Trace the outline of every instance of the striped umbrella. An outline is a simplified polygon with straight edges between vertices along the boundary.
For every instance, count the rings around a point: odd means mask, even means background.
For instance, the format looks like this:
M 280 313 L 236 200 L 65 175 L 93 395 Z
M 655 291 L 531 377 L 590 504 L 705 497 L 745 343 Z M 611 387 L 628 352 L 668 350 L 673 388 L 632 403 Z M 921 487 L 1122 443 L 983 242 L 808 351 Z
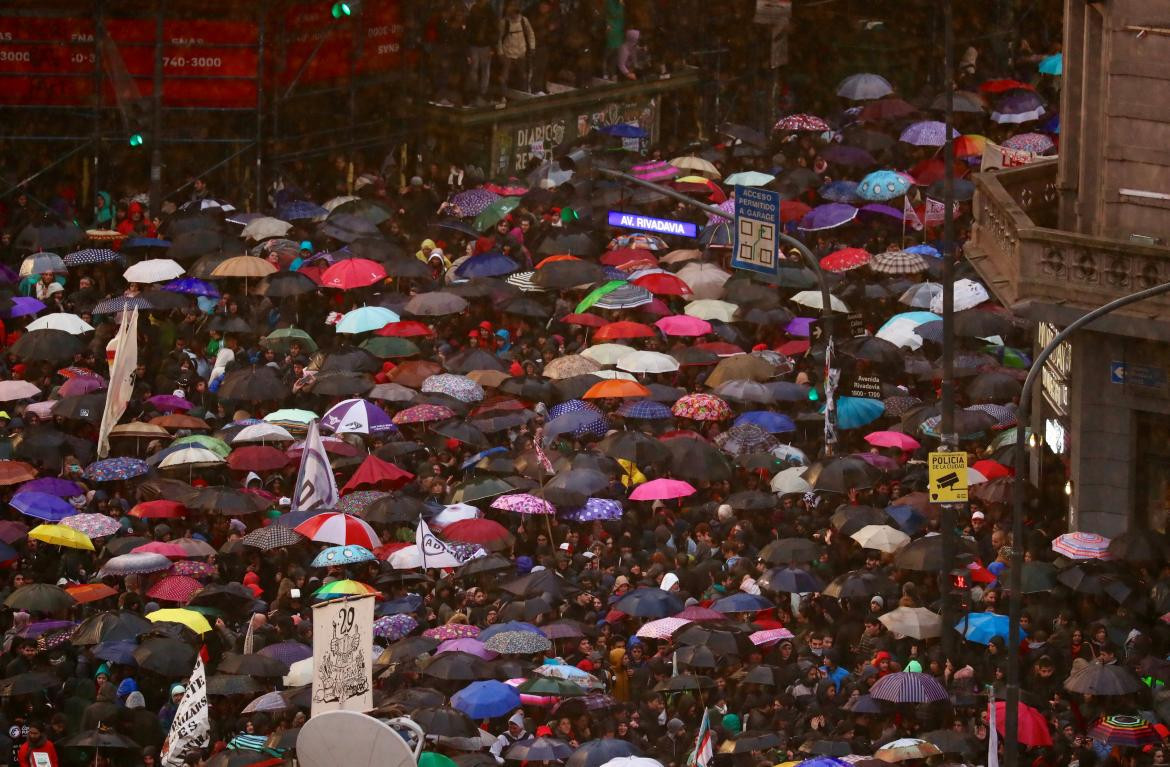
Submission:
M 923 703 L 948 700 L 948 694 L 938 681 L 926 674 L 911 672 L 895 672 L 879 679 L 869 691 L 872 698 L 898 703 Z
M 1060 535 L 1052 541 L 1052 550 L 1071 559 L 1083 560 L 1092 559 L 1110 559 L 1108 549 L 1111 539 L 1095 533 L 1079 531 Z
M 338 545 L 359 545 L 371 550 L 380 546 L 380 540 L 371 526 L 363 520 L 357 517 L 338 512 L 327 512 L 310 518 L 294 528 L 295 531 L 316 542 L 331 543 Z
M 1095 740 L 1108 746 L 1120 746 L 1139 747 L 1160 741 L 1161 737 L 1151 723 L 1141 717 L 1132 715 L 1116 715 L 1101 718 L 1096 721 L 1088 732 L 1089 736 Z

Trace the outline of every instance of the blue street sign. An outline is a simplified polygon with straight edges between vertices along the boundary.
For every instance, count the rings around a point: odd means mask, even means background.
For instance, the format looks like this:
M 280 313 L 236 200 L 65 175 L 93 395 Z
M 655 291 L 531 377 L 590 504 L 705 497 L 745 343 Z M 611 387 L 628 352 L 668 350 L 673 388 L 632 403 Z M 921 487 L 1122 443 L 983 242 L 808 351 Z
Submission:
M 737 186 L 735 188 L 735 199 L 734 240 L 731 265 L 736 268 L 777 276 L 781 265 L 780 250 L 780 209 L 781 197 L 778 192 L 754 187 Z
M 613 227 L 633 229 L 646 232 L 693 238 L 698 236 L 698 225 L 690 222 L 656 218 L 638 214 L 610 210 L 608 214 L 608 224 Z

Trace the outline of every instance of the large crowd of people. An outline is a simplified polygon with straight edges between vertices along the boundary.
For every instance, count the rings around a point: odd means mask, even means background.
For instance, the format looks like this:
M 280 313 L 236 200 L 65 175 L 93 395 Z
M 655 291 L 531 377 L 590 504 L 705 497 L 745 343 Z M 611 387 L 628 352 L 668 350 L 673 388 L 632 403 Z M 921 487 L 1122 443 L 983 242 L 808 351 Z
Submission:
M 1030 328 L 994 300 L 961 255 L 982 150 L 1003 144 L 1031 161 L 1056 150 L 1054 116 L 1032 82 L 970 82 L 960 101 L 955 253 L 941 244 L 942 127 L 935 100 L 907 102 L 875 74 L 844 81 L 834 114 L 789 114 L 767 135 L 729 124 L 715 144 L 676 158 L 634 156 L 602 132 L 520 179 L 483 179 L 438 163 L 399 186 L 377 173 L 285 184 L 262 213 L 236 211 L 229 192 L 193 182 L 183 203 L 152 213 L 143 198 L 98 195 L 86 229 L 60 218 L 65 200 L 16 195 L 6 209 L 0 412 L 0 576 L 3 582 L 0 761 L 28 765 L 157 765 L 198 656 L 206 661 L 211 733 L 205 746 L 167 756 L 171 763 L 243 766 L 290 761 L 311 708 L 312 605 L 345 593 L 375 595 L 373 717 L 413 717 L 426 731 L 426 767 L 542 762 L 594 767 L 636 756 L 670 767 L 696 764 L 991 763 L 1004 730 L 1006 659 L 1017 653 L 1025 671 L 1017 746 L 1032 766 L 1166 764 L 1167 540 L 1157 531 L 1108 538 L 1068 530 L 1053 495 L 1014 475 L 1015 405 L 1032 350 Z M 971 500 L 949 531 L 927 493 L 926 455 L 938 446 L 943 259 L 954 258 L 957 343 L 955 432 L 968 456 Z M 816 273 L 787 250 L 770 276 L 733 268 L 735 187 L 778 191 L 781 226 L 813 249 L 832 291 L 833 347 L 830 353 Z M 697 240 L 606 227 L 605 210 L 620 207 L 701 226 Z M 321 440 L 340 496 L 327 507 L 305 505 L 304 463 Z M 598 177 L 600 164 L 664 185 L 708 207 Z M 1028 488 L 1025 540 L 1010 540 L 1014 483 Z M 459 566 L 433 567 L 418 547 L 425 526 Z M 1025 549 L 1022 594 L 1006 590 L 1013 546 Z M 1023 600 L 1022 644 L 1007 645 L 1009 601 Z M 467 73 L 483 97 L 491 80 L 489 52 Z M 614 37 L 614 73 L 630 65 L 625 31 Z M 955 536 L 957 558 L 944 562 L 942 532 Z M 490 49 L 498 31 L 493 15 L 481 43 Z

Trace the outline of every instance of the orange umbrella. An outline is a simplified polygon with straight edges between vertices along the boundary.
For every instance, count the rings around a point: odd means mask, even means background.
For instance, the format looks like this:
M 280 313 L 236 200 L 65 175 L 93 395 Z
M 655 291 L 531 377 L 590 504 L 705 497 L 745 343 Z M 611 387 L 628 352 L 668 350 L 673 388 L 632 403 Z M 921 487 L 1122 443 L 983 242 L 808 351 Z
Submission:
M 536 264 L 534 268 L 538 269 L 547 264 L 563 261 L 571 261 L 582 260 L 579 258 L 570 254 L 559 254 L 546 257 Z
M 986 145 L 987 140 L 984 136 L 976 134 L 965 134 L 954 140 L 954 148 L 955 156 L 960 158 L 981 156 Z
M 605 341 L 635 338 L 649 338 L 658 336 L 655 329 L 645 324 L 631 321 L 620 321 L 606 324 L 597 330 L 593 338 L 598 341 Z
M 22 483 L 37 478 L 37 471 L 29 464 L 21 461 L 11 460 L 0 461 L 0 485 L 10 485 Z
M 590 387 L 583 395 L 582 399 L 633 398 L 641 398 L 650 396 L 652 392 L 644 386 L 636 382 L 625 379 L 608 379 L 599 382 Z
M 102 583 L 89 583 L 65 587 L 65 591 L 71 595 L 79 604 L 86 604 L 117 595 L 118 591 L 107 585 Z
M 171 414 L 152 418 L 149 423 L 168 429 L 183 429 L 206 430 L 210 428 L 208 424 L 203 420 L 199 418 L 183 414 Z

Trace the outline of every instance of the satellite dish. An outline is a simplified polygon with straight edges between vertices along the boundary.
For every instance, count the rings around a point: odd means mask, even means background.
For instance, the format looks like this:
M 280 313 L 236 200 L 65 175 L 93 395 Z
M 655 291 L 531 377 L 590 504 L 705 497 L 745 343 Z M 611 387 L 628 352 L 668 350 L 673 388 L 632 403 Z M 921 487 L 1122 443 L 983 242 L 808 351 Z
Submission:
M 359 712 L 338 710 L 324 713 L 313 717 L 303 726 L 297 739 L 297 758 L 304 767 L 334 767 L 340 763 L 349 767 L 417 767 L 417 757 L 424 745 L 424 732 L 414 721 L 403 718 L 392 719 L 393 725 L 409 729 L 417 735 L 414 752 L 390 724 Z

